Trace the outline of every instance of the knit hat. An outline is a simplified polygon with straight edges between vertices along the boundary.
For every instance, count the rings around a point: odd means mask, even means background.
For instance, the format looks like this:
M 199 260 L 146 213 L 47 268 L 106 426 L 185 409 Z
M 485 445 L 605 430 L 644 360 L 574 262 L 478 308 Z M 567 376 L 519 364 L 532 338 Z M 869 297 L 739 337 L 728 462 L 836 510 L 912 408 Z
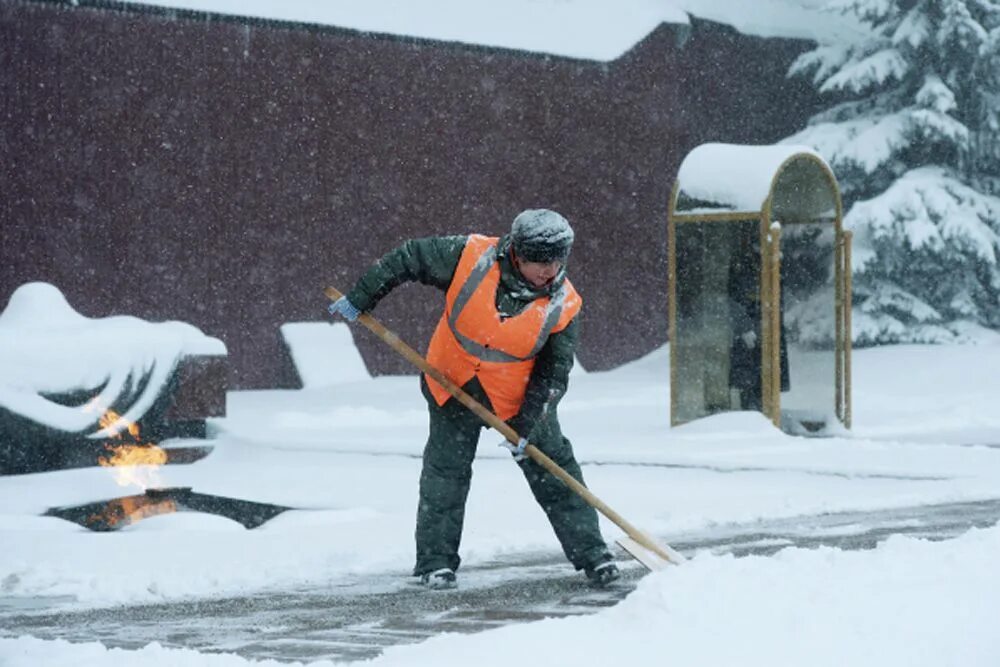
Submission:
M 541 263 L 549 263 L 555 261 L 566 262 L 574 239 L 574 233 L 567 220 L 557 212 L 546 209 L 529 209 L 522 212 L 514 219 L 511 232 L 511 240 L 516 256 L 525 261 Z

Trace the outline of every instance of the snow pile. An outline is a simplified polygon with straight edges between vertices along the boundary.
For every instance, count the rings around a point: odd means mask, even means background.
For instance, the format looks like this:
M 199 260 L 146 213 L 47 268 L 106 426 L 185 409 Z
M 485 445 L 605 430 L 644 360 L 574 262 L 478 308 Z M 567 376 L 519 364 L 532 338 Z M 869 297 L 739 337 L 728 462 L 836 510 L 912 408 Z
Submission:
M 370 377 L 362 358 L 355 347 L 349 326 L 341 322 L 298 322 L 281 324 L 280 331 L 289 349 L 295 366 L 304 388 L 308 389 L 366 380 Z
M 878 667 L 935 665 L 993 666 L 1000 658 L 994 618 L 1000 610 L 1000 579 L 991 555 L 1000 549 L 1000 528 L 972 532 L 955 541 L 935 543 L 893 537 L 875 551 L 849 552 L 825 548 L 814 550 L 788 549 L 771 558 L 698 557 L 680 567 L 646 577 L 629 599 L 595 616 L 544 621 L 471 636 L 441 636 L 417 646 L 390 648 L 371 666 L 420 665 L 459 665 L 475 654 L 477 667 L 508 667 L 512 664 L 633 665 L 689 664 L 762 666 L 789 665 Z
M 17 288 L 0 317 L 0 407 L 56 429 L 71 432 L 80 432 L 96 424 L 104 411 L 128 397 L 130 404 L 120 420 L 89 435 L 95 438 L 107 438 L 124 428 L 125 420 L 136 421 L 150 408 L 181 357 L 186 354 L 223 355 L 227 352 L 221 341 L 208 337 L 191 325 L 180 322 L 151 323 L 129 316 L 93 319 L 82 316 L 71 307 L 58 289 L 48 283 L 29 283 Z M 49 399 L 44 395 L 70 393 L 77 391 L 93 392 L 95 396 L 87 406 L 66 406 Z
M 1000 659 L 995 620 L 1000 610 L 1000 579 L 992 556 L 1000 550 L 1000 527 L 973 531 L 955 540 L 935 543 L 894 536 L 873 551 L 787 549 L 771 558 L 700 555 L 681 566 L 644 578 L 635 592 L 621 603 L 595 615 L 544 620 L 472 635 L 444 634 L 417 645 L 391 647 L 374 660 L 350 664 L 378 667 L 432 665 L 439 667 L 466 665 L 473 655 L 478 667 L 545 664 L 571 664 L 580 666 L 690 664 L 764 667 L 796 665 L 874 667 L 911 667 L 947 665 L 993 667 Z M 69 664 L 85 667 L 271 665 L 286 663 L 248 661 L 230 654 L 202 654 L 189 650 L 168 649 L 154 643 L 136 651 L 109 649 L 98 643 L 80 645 L 24 637 L 0 640 L 0 653 L 6 667 Z M 335 664 L 320 660 L 313 667 Z

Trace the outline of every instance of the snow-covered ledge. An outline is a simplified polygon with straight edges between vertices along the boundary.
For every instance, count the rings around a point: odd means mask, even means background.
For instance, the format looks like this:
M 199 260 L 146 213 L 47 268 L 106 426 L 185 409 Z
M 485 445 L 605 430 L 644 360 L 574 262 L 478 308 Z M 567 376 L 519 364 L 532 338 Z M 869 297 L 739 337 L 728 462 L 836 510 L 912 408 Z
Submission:
M 175 321 L 154 323 L 129 316 L 88 318 L 75 311 L 55 286 L 38 282 L 22 285 L 13 294 L 0 317 L 0 414 L 8 424 L 21 424 L 26 431 L 103 442 L 157 412 L 156 418 L 196 419 L 220 414 L 191 414 L 191 406 L 200 402 L 190 398 L 190 387 L 203 372 L 206 358 L 217 365 L 226 358 L 226 345 L 189 324 Z M 224 407 L 224 373 L 210 390 L 222 396 L 208 402 Z M 10 458 L 8 448 L 26 445 L 0 441 L 0 458 Z M 172 398 L 188 393 L 178 410 L 177 400 L 164 400 L 168 392 Z M 108 421 L 109 410 L 118 417 Z M 0 471 L 8 467 L 0 459 Z

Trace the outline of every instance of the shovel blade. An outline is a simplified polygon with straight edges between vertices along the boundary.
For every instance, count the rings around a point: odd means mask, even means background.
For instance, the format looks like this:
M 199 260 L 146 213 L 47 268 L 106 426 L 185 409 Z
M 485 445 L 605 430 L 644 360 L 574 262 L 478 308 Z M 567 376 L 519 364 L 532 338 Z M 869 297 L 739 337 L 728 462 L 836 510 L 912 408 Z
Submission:
M 680 564 L 686 560 L 682 555 L 666 545 L 647 537 L 645 538 L 657 546 L 669 559 L 665 558 L 659 554 L 641 544 L 631 537 L 623 536 L 616 540 L 617 544 L 631 556 L 650 571 L 655 572 L 665 569 L 669 566 Z

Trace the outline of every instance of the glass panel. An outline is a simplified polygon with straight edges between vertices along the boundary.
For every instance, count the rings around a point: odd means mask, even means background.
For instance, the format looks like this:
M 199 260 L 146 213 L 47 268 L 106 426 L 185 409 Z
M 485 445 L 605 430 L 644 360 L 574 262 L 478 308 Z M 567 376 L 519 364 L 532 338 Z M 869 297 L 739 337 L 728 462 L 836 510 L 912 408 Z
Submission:
M 781 288 L 783 302 L 781 415 L 783 429 L 790 432 L 817 433 L 836 422 L 836 377 L 835 270 L 834 224 L 824 223 L 783 224 L 781 238 Z
M 761 362 L 759 288 L 760 272 L 759 223 L 755 220 L 740 222 L 681 223 L 676 226 L 676 320 L 674 357 L 675 361 L 674 417 L 679 423 L 716 413 L 737 409 L 760 409 L 760 366 Z

